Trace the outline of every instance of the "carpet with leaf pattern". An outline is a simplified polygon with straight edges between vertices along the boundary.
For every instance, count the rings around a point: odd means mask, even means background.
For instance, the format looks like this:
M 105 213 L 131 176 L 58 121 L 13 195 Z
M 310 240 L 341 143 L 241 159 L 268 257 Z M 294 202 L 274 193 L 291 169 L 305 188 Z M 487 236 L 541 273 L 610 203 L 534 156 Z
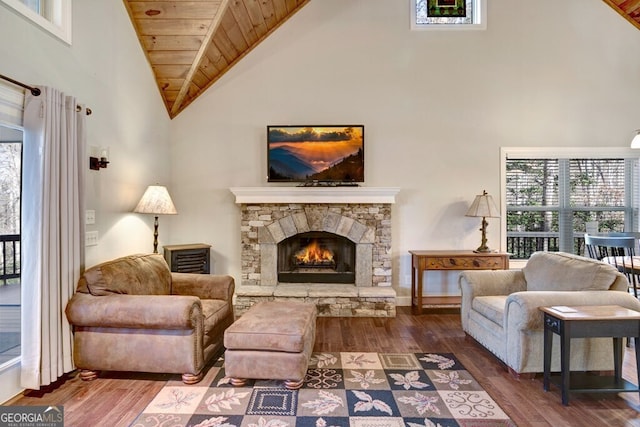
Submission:
M 253 380 L 243 387 L 231 386 L 224 370 L 224 361 L 221 357 L 208 371 L 202 382 L 192 385 L 184 385 L 178 375 L 164 387 L 131 425 L 137 427 L 164 426 L 235 427 L 278 427 L 291 426 L 314 427 L 346 426 L 353 427 L 425 427 L 516 426 L 513 422 L 452 354 L 414 353 L 377 353 L 337 352 L 333 353 L 314 353 L 302 388 L 298 390 L 287 390 L 281 381 Z

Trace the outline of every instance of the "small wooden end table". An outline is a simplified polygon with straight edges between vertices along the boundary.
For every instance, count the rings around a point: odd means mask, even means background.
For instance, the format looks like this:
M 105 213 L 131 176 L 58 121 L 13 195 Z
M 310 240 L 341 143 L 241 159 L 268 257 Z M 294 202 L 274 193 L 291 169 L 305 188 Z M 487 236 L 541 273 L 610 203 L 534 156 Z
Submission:
M 640 392 L 640 388 L 622 378 L 622 342 L 624 337 L 634 338 L 637 372 L 640 377 L 640 352 L 638 347 L 640 343 L 640 312 L 615 305 L 603 306 L 565 306 L 539 307 L 544 313 L 544 371 L 543 386 L 545 391 L 549 391 L 552 346 L 554 332 L 560 336 L 561 352 L 561 369 L 559 387 L 561 388 L 562 404 L 566 406 L 569 401 L 569 392 Z M 588 375 L 570 372 L 570 344 L 572 338 L 586 338 L 589 337 L 613 337 L 614 371 L 614 376 L 606 376 Z
M 411 300 L 413 314 L 421 314 L 424 302 L 434 304 L 459 305 L 461 301 L 461 296 L 423 296 L 424 277 L 424 271 L 433 270 L 447 271 L 452 270 L 497 270 L 509 268 L 509 254 L 496 252 L 480 253 L 469 250 L 455 250 L 451 251 L 441 250 L 409 250 L 412 258 Z

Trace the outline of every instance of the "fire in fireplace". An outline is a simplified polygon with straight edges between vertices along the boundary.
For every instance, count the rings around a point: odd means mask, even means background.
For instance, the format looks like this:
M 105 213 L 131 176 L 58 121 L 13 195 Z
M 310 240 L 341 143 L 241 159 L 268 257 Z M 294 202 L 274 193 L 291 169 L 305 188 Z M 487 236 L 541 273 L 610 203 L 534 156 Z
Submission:
M 278 281 L 290 283 L 355 283 L 355 244 L 347 238 L 328 232 L 308 232 L 295 235 L 284 240 L 278 244 Z
M 302 268 L 308 267 L 309 268 L 330 268 L 335 269 L 334 252 L 322 246 L 317 239 L 313 239 L 310 243 L 294 255 L 294 262 L 297 267 Z

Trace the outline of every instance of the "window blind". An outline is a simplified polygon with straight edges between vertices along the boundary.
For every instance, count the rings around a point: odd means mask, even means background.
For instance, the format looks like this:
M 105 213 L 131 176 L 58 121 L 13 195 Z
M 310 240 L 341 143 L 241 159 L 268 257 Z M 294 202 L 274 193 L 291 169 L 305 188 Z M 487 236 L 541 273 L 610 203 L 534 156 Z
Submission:
M 23 121 L 24 99 L 24 90 L 16 87 L 0 80 L 0 124 L 4 124 L 13 127 L 22 127 Z
M 637 158 L 577 158 L 539 158 L 523 158 L 507 159 L 505 165 L 505 198 L 507 209 L 507 238 L 518 235 L 521 239 L 534 238 L 531 233 L 537 233 L 537 237 L 549 239 L 557 235 L 558 241 L 557 250 L 573 253 L 579 252 L 578 238 L 586 231 L 587 224 L 597 224 L 600 231 L 638 231 L 639 174 Z

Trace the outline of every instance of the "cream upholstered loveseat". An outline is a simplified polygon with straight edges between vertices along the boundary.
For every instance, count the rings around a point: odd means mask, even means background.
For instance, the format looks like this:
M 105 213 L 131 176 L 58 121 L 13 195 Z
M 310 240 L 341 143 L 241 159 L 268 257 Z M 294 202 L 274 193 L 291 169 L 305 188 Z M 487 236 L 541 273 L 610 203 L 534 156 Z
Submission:
M 516 374 L 529 373 L 543 372 L 543 315 L 538 308 L 542 306 L 617 305 L 640 311 L 640 301 L 628 293 L 628 280 L 612 266 L 599 261 L 561 252 L 535 252 L 522 270 L 464 271 L 458 276 L 462 296 L 461 319 L 463 330 L 499 358 Z M 610 338 L 592 338 L 588 339 L 572 339 L 570 369 L 578 371 L 600 371 L 613 369 L 613 359 L 612 342 Z M 552 360 L 552 371 L 559 371 L 560 365 L 558 336 L 554 336 Z
M 77 290 L 66 307 L 66 315 L 74 330 L 74 361 L 82 379 L 91 380 L 101 370 L 171 373 L 180 373 L 184 382 L 190 384 L 198 382 L 202 378 L 204 365 L 222 349 L 225 329 L 234 321 L 232 301 L 234 282 L 231 276 L 179 273 L 172 273 L 161 254 L 125 256 L 93 267 L 85 271 L 78 283 Z

